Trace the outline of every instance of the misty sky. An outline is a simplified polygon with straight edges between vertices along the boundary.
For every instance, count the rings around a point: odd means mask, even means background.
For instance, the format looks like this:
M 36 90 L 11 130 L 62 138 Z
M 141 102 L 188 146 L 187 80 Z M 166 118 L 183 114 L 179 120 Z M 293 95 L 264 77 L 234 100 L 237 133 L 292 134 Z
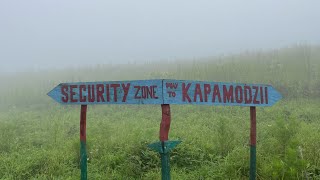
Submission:
M 160 0 L 156 1 L 152 0 L 103 0 L 99 1 L 67 0 L 0 0 L 0 72 L 53 67 L 60 67 L 104 63 L 113 63 L 142 62 L 156 60 L 171 60 L 185 58 L 203 57 L 240 52 L 246 50 L 278 48 L 299 43 L 320 44 L 320 0 L 236 0 L 232 1 L 224 0 Z

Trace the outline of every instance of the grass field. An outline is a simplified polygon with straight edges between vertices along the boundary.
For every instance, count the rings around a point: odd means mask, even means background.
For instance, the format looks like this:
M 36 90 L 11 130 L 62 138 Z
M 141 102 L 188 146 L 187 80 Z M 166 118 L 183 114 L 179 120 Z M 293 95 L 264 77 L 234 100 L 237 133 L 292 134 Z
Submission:
M 125 65 L 106 64 L 74 69 L 59 69 L 47 71 L 25 72 L 14 74 L 0 74 L 0 179 L 80 179 L 79 160 L 79 120 L 80 108 L 76 106 L 61 106 L 53 101 L 45 94 L 60 82 L 81 81 L 96 81 L 165 78 L 271 84 L 284 95 L 284 99 L 273 107 L 257 108 L 257 179 L 320 179 L 320 46 L 301 45 L 271 51 L 251 52 L 240 54 L 209 58 L 194 59 L 186 61 L 133 63 Z M 236 107 L 184 106 L 172 105 L 172 121 L 169 139 L 183 141 L 171 154 L 171 169 L 172 179 L 248 179 L 249 171 L 249 108 Z M 158 154 L 148 149 L 147 145 L 157 141 L 161 114 L 160 106 L 107 105 L 103 106 L 89 106 L 87 124 L 88 164 L 88 179 L 160 179 L 160 159 Z

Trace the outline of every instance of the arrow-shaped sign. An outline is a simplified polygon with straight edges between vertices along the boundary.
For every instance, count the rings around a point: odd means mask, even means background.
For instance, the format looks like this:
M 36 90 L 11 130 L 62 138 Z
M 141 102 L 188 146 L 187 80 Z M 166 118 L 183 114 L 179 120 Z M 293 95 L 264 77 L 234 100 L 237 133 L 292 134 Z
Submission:
M 142 104 L 183 104 L 206 105 L 244 106 L 271 106 L 273 105 L 282 98 L 281 94 L 270 85 L 258 84 L 229 83 L 219 82 L 192 81 L 182 80 L 175 80 L 160 79 L 156 80 L 119 81 L 97 82 L 88 82 L 66 83 L 60 84 L 48 93 L 48 95 L 61 104 Z

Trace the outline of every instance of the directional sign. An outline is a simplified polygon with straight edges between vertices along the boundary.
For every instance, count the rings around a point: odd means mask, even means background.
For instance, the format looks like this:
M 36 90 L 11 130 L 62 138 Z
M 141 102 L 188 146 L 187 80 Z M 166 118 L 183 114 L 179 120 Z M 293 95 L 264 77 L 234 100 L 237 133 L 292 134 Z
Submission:
M 47 94 L 56 101 L 63 104 L 124 104 L 163 104 L 162 89 L 162 80 L 143 80 L 141 81 L 121 81 L 99 82 L 88 82 L 68 83 L 64 83 L 60 84 Z
M 210 82 L 196 81 L 174 80 L 163 80 L 163 96 L 165 104 L 184 104 L 207 105 L 214 105 L 237 106 L 271 106 L 275 103 L 282 98 L 281 94 L 276 91 L 271 85 L 255 84 L 228 83 L 220 82 Z
M 276 91 L 272 86 L 261 84 L 248 84 L 234 83 L 212 82 L 196 81 L 176 80 L 159 79 L 157 80 L 119 81 L 99 82 L 90 82 L 64 83 L 60 84 L 47 94 L 56 101 L 63 104 L 119 104 L 183 104 L 206 105 L 244 106 L 271 106 L 282 98 L 281 94 Z

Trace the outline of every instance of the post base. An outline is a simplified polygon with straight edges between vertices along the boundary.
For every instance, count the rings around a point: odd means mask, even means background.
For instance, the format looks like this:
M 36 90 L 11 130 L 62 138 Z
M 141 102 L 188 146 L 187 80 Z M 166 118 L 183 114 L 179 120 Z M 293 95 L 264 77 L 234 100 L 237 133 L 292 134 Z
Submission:
M 154 151 L 159 153 L 161 154 L 165 154 L 169 152 L 173 149 L 179 144 L 183 141 L 163 141 L 165 142 L 158 141 L 160 142 L 153 143 L 148 145 L 148 147 Z

